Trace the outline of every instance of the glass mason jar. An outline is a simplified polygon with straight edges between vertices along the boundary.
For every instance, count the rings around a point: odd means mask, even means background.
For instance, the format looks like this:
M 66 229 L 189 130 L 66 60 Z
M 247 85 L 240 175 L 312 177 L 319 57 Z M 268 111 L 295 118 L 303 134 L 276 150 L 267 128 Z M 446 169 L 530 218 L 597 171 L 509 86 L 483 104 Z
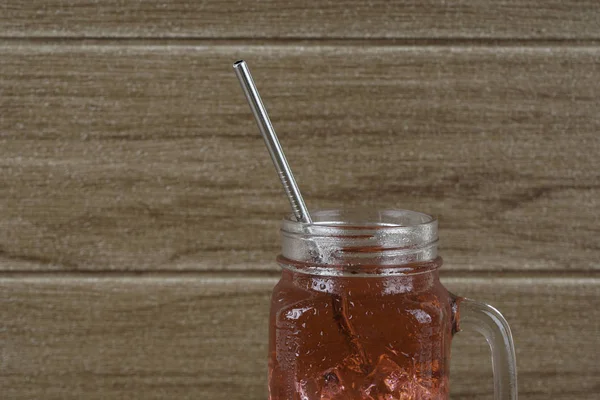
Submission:
M 452 295 L 439 281 L 439 269 L 443 263 L 437 252 L 437 219 L 425 214 L 406 210 L 371 210 L 351 211 L 327 210 L 311 214 L 314 223 L 306 224 L 287 218 L 282 223 L 282 252 L 277 261 L 283 269 L 281 279 L 274 289 L 271 305 L 270 323 L 269 386 L 270 400 L 382 400 L 411 399 L 448 400 L 450 351 L 451 339 L 460 329 L 470 326 L 481 332 L 491 345 L 496 400 L 517 399 L 515 354 L 509 326 L 500 313 L 489 305 Z

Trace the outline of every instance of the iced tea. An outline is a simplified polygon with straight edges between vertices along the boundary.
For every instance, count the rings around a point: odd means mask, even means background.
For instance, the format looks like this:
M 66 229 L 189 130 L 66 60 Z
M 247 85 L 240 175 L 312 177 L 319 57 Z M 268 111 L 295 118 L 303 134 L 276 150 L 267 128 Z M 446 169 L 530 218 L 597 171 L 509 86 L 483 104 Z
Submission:
M 282 278 L 274 290 L 271 305 L 269 379 L 270 400 L 344 400 L 447 399 L 450 352 L 450 341 L 453 329 L 453 313 L 454 299 L 439 281 L 438 270 L 442 259 L 402 266 L 404 273 L 392 276 L 325 276 L 302 272 L 302 265 L 280 257 L 280 263 L 294 268 L 284 268 Z

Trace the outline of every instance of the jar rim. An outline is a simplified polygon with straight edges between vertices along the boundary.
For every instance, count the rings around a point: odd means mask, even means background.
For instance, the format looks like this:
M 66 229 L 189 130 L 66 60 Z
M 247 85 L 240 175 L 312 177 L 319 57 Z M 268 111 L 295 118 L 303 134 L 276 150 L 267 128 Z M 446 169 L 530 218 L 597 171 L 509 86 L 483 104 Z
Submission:
M 311 212 L 313 223 L 297 222 L 291 214 L 282 221 L 281 229 L 282 241 L 282 254 L 286 259 L 325 265 L 404 265 L 408 263 L 433 260 L 437 257 L 437 219 L 431 215 L 415 211 L 399 209 L 377 209 L 356 208 L 352 209 L 328 209 Z
M 388 234 L 393 234 L 396 230 L 400 235 L 408 230 L 413 230 L 417 228 L 437 225 L 438 221 L 436 217 L 425 213 L 404 209 L 380 209 L 358 208 L 351 208 L 347 209 L 323 209 L 310 212 L 313 222 L 309 223 L 297 221 L 292 213 L 283 219 L 281 228 L 283 232 L 298 233 L 305 233 L 317 235 L 338 235 L 346 233 L 351 236 L 358 234 L 365 235 L 369 230 L 384 231 Z

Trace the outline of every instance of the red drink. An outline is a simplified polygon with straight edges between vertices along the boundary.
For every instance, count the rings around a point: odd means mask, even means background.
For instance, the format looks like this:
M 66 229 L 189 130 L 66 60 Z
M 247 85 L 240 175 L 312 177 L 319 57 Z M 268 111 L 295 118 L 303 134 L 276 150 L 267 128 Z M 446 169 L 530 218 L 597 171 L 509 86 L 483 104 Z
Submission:
M 322 276 L 284 269 L 282 278 L 274 290 L 271 309 L 270 356 L 270 400 L 339 400 L 448 399 L 448 373 L 452 328 L 452 298 L 439 281 L 437 268 L 442 264 L 440 259 L 430 262 L 405 266 L 406 276 L 375 276 L 370 277 Z M 294 264 L 288 260 L 280 260 L 282 264 Z

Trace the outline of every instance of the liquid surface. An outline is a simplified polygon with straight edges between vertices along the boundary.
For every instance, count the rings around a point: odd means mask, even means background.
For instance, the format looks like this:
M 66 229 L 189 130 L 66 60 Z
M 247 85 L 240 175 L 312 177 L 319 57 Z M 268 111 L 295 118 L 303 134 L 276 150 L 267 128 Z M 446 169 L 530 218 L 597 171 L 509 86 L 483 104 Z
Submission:
M 274 290 L 271 307 L 270 332 L 269 382 L 270 400 L 448 400 L 448 384 L 453 298 L 439 281 L 436 269 L 429 272 L 412 275 L 388 277 L 322 277 L 284 270 L 282 278 Z

